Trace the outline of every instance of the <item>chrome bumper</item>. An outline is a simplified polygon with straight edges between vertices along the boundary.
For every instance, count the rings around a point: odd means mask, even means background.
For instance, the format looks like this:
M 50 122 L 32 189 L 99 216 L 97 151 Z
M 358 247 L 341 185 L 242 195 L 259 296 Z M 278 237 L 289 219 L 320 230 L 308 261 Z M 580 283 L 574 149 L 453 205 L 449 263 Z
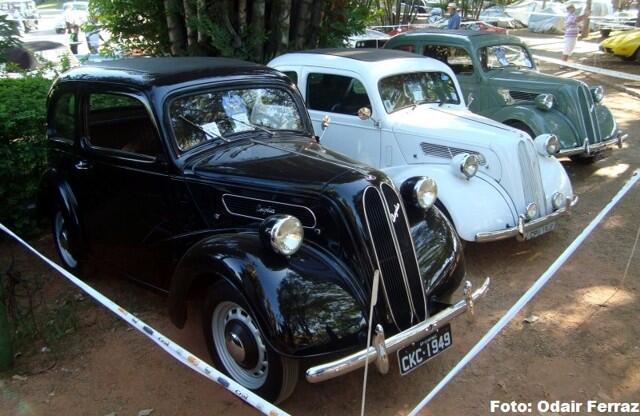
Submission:
M 576 205 L 579 199 L 575 194 L 572 198 L 568 198 L 565 207 L 561 208 L 546 216 L 527 222 L 525 222 L 525 218 L 521 215 L 518 219 L 518 225 L 514 227 L 496 231 L 476 233 L 475 242 L 487 242 L 516 237 L 523 240 L 526 232 L 534 230 L 547 224 L 553 222 L 562 217 L 570 214 L 571 208 Z
M 590 144 L 588 140 L 585 139 L 583 147 L 560 150 L 556 156 L 569 156 L 581 154 L 590 155 L 601 152 L 611 147 L 617 146 L 618 148 L 622 148 L 623 142 L 627 140 L 628 134 L 618 131 L 613 137 L 598 143 Z
M 373 339 L 372 346 L 335 361 L 312 367 L 307 370 L 306 376 L 307 382 L 314 383 L 325 381 L 348 373 L 365 366 L 366 362 L 375 363 L 377 368 L 381 373 L 386 374 L 389 368 L 389 355 L 406 346 L 423 339 L 448 323 L 454 318 L 468 311 L 473 315 L 474 302 L 486 293 L 491 282 L 488 277 L 480 288 L 472 292 L 471 283 L 467 281 L 464 288 L 465 298 L 462 300 L 420 323 L 385 340 L 384 333 L 381 325 L 377 325 Z

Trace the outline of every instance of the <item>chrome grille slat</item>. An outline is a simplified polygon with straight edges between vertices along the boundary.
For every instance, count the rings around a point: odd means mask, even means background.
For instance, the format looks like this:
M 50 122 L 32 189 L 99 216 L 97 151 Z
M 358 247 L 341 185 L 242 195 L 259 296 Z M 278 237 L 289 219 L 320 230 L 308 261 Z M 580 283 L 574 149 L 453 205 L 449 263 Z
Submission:
M 535 101 L 536 96 L 537 98 L 538 93 L 534 93 L 521 91 L 510 90 L 509 93 L 510 97 L 514 100 L 519 101 Z
M 425 156 L 430 156 L 451 159 L 459 154 L 465 153 L 477 155 L 480 153 L 464 149 L 435 144 L 423 142 L 419 144 Z
M 525 206 L 534 201 L 538 206 L 539 215 L 546 215 L 548 211 L 544 194 L 539 164 L 533 143 L 529 140 L 521 140 L 518 145 L 518 155 L 521 172 L 524 200 L 525 198 Z
M 596 113 L 595 106 L 590 90 L 586 85 L 581 85 L 578 90 L 580 111 L 582 116 L 583 121 L 586 134 L 590 144 L 599 143 L 602 139 L 602 135 Z
M 427 308 L 426 299 L 408 223 L 402 203 L 397 193 L 391 186 L 383 184 L 380 190 L 370 187 L 366 189 L 363 197 L 365 218 L 376 258 L 377 266 L 381 274 L 381 282 L 388 308 L 398 329 L 403 330 L 427 317 Z M 391 216 L 396 210 L 389 208 L 397 205 L 398 207 L 396 221 L 391 222 Z

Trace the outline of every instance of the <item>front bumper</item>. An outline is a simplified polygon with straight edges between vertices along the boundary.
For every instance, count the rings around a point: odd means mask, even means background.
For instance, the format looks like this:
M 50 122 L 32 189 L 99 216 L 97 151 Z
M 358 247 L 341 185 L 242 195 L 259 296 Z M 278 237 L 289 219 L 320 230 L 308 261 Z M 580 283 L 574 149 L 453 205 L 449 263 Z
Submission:
M 524 216 L 519 217 L 517 226 L 497 231 L 477 233 L 475 241 L 478 242 L 484 242 L 495 241 L 515 237 L 523 239 L 526 232 L 531 231 L 555 221 L 560 218 L 569 215 L 572 207 L 576 205 L 579 199 L 575 194 L 572 198 L 567 198 L 567 202 L 564 207 L 559 209 L 548 215 L 528 222 L 525 222 Z
M 467 281 L 465 285 L 465 299 L 459 301 L 455 304 L 430 317 L 424 321 L 405 330 L 385 340 L 384 333 L 381 325 L 377 325 L 371 346 L 341 359 L 309 368 L 306 373 L 307 382 L 314 383 L 325 381 L 348 373 L 363 367 L 368 363 L 375 363 L 378 370 L 385 375 L 388 371 L 389 365 L 388 355 L 402 348 L 420 340 L 435 332 L 458 316 L 468 311 L 473 314 L 474 302 L 485 295 L 490 285 L 490 280 L 488 277 L 480 288 L 472 292 L 471 284 Z
M 628 134 L 619 131 L 610 138 L 598 143 L 590 144 L 586 138 L 584 141 L 584 146 L 577 148 L 559 150 L 557 156 L 569 156 L 582 154 L 588 156 L 599 153 L 609 148 L 616 146 L 622 149 L 623 142 L 627 140 Z

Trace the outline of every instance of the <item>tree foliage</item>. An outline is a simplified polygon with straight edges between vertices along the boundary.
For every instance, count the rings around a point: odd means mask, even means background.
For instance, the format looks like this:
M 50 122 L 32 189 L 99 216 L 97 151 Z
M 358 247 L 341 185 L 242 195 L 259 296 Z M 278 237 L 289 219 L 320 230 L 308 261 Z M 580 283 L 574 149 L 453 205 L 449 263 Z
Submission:
M 330 46 L 342 46 L 346 38 L 353 33 L 362 32 L 373 17 L 372 9 L 365 2 L 353 0 L 150 0 L 91 0 L 91 12 L 102 25 L 113 34 L 113 43 L 121 45 L 127 52 L 160 55 L 201 55 L 235 57 L 263 63 L 286 51 Z
M 0 63 L 6 62 L 7 53 L 10 49 L 21 46 L 20 36 L 17 21 L 9 20 L 6 15 L 0 15 Z

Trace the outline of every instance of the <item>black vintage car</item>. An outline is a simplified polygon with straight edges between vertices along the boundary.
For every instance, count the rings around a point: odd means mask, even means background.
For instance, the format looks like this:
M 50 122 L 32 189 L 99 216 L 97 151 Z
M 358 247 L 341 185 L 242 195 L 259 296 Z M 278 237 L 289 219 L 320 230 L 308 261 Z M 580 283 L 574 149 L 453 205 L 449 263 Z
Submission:
M 90 258 L 143 283 L 167 292 L 171 319 L 180 328 L 186 323 L 188 299 L 202 294 L 203 331 L 215 365 L 235 380 L 269 400 L 279 401 L 290 395 L 296 385 L 300 358 L 352 354 L 307 370 L 307 380 L 315 383 L 375 362 L 382 372 L 388 369 L 387 354 L 398 351 L 402 372 L 409 371 L 451 344 L 449 320 L 465 311 L 486 291 L 488 283 L 451 306 L 448 300 L 465 275 L 460 243 L 446 218 L 432 204 L 435 197 L 431 181 L 415 177 L 405 189 L 397 190 L 385 175 L 320 146 L 300 95 L 285 75 L 264 66 L 221 58 L 139 58 L 79 67 L 63 74 L 52 86 L 48 101 L 48 135 L 51 145 L 50 168 L 43 177 L 39 205 L 52 218 L 55 245 L 65 267 L 79 273 Z M 375 281 L 381 282 L 377 306 L 370 308 Z M 368 328 L 373 329 L 373 346 L 366 350 Z

